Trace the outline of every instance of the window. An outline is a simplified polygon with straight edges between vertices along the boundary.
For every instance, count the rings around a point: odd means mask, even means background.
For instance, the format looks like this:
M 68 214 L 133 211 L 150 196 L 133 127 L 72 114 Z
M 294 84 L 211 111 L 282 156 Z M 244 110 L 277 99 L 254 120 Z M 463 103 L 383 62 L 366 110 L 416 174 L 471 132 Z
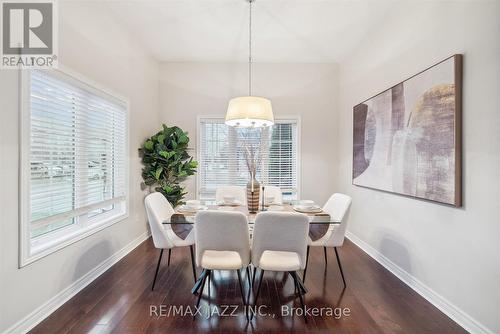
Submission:
M 31 262 L 126 217 L 127 213 L 127 103 L 81 80 L 60 71 L 47 71 L 33 70 L 25 73 L 23 79 L 21 171 L 21 265 Z
M 262 164 L 256 178 L 265 185 L 272 185 L 281 187 L 285 200 L 292 200 L 298 198 L 298 183 L 299 119 L 277 119 L 272 127 L 259 129 L 237 128 L 226 126 L 223 118 L 200 118 L 198 131 L 199 145 L 198 193 L 201 200 L 213 200 L 215 196 L 215 191 L 218 186 L 225 185 L 235 185 L 246 186 L 249 179 L 249 174 L 245 163 L 244 146 L 245 141 L 255 144 L 260 142 L 261 148 Z

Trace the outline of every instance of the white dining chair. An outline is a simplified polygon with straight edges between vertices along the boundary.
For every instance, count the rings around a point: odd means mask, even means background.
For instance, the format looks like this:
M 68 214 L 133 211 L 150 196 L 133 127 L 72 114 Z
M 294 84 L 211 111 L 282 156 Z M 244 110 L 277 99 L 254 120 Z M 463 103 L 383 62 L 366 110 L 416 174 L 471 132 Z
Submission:
M 301 305 L 304 310 L 304 318 L 307 323 L 303 295 L 307 292 L 296 272 L 304 269 L 306 265 L 306 257 L 307 239 L 309 227 L 309 220 L 307 216 L 299 213 L 283 212 L 262 212 L 257 215 L 255 219 L 252 243 L 252 263 L 255 268 L 253 275 L 255 280 L 255 271 L 260 270 L 257 289 L 254 300 L 254 307 L 257 302 L 263 277 L 265 271 L 271 271 L 288 272 L 294 281 L 295 289 L 298 293 Z
M 216 195 L 215 193 L 216 202 L 223 202 L 224 200 L 224 196 L 232 196 L 238 201 L 245 206 L 246 202 L 246 188 L 241 186 L 220 186 L 216 188 Z
M 331 220 L 339 223 L 335 224 L 330 224 L 327 232 L 320 239 L 313 241 L 309 236 L 307 251 L 307 260 L 309 256 L 309 250 L 310 246 L 323 247 L 324 251 L 325 265 L 327 265 L 327 247 L 334 248 L 344 287 L 346 287 L 346 283 L 340 259 L 337 248 L 342 246 L 344 242 L 350 206 L 352 201 L 351 197 L 347 195 L 339 193 L 334 193 L 328 200 L 324 206 L 323 211 L 329 214 Z M 303 279 L 304 283 L 307 269 L 307 261 L 306 263 L 306 267 L 304 270 Z
M 210 281 L 213 274 L 213 270 L 235 270 L 237 273 L 242 300 L 244 305 L 247 306 L 241 278 L 241 270 L 246 269 L 249 281 L 250 247 L 248 229 L 248 223 L 246 215 L 240 212 L 234 211 L 221 211 L 209 210 L 198 212 L 195 217 L 196 264 L 204 270 L 200 276 L 201 282 L 201 288 L 198 297 L 196 307 L 198 307 L 202 296 L 206 280 Z M 247 308 L 245 306 L 245 313 L 248 317 L 247 312 Z
M 194 259 L 194 251 L 193 247 L 194 243 L 194 230 L 191 231 L 185 239 L 180 238 L 174 233 L 170 224 L 163 224 L 163 222 L 170 218 L 175 211 L 161 192 L 155 192 L 146 196 L 145 201 L 145 206 L 153 240 L 154 246 L 161 250 L 160 253 L 152 286 L 153 291 L 159 270 L 164 249 L 168 249 L 169 253 L 167 266 L 169 267 L 172 248 L 176 247 L 189 246 L 191 255 L 191 260 L 193 275 L 196 283 L 196 271 Z
M 267 196 L 268 197 L 273 197 L 273 204 L 281 204 L 283 203 L 283 199 L 282 192 L 280 188 L 281 187 L 267 185 L 268 186 L 263 186 L 264 190 L 263 192 L 261 187 L 261 189 L 259 203 L 262 203 L 262 195 L 264 199 L 265 200 Z M 267 204 L 269 203 L 264 203 Z

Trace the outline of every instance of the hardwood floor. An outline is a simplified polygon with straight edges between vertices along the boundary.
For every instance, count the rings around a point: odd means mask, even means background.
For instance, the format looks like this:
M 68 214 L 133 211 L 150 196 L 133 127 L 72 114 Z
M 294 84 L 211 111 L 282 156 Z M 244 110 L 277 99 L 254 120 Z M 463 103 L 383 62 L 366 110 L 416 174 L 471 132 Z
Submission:
M 339 252 L 348 286 L 344 291 L 333 249 L 328 250 L 328 265 L 325 269 L 323 248 L 311 248 L 309 265 L 305 284 L 309 291 L 305 296 L 306 305 L 310 308 L 338 308 L 351 314 L 337 318 L 333 316 L 309 316 L 307 325 L 301 316 L 281 316 L 281 305 L 300 307 L 299 298 L 293 298 L 293 279 L 281 273 L 265 273 L 258 305 L 266 305 L 264 311 L 275 316 L 255 316 L 252 322 L 247 323 L 243 309 L 239 309 L 235 316 L 197 316 L 195 320 L 189 315 L 184 316 L 167 314 L 170 305 L 190 307 L 193 312 L 197 297 L 190 293 L 193 280 L 188 247 L 173 250 L 170 265 L 167 269 L 167 256 L 164 255 L 155 290 L 150 291 L 159 251 L 152 246 L 152 239 L 148 240 L 142 244 L 32 330 L 32 333 L 218 333 L 277 333 L 281 332 L 316 333 L 467 333 L 463 329 L 399 280 L 353 244 L 347 240 Z M 211 289 L 210 306 L 212 310 L 224 311 L 222 305 L 241 305 L 241 298 L 236 272 L 216 272 Z M 205 311 L 209 309 L 206 285 L 201 305 Z M 150 315 L 150 310 L 156 308 L 157 314 Z M 247 292 L 246 273 L 243 279 Z M 225 313 L 233 312 L 231 307 Z

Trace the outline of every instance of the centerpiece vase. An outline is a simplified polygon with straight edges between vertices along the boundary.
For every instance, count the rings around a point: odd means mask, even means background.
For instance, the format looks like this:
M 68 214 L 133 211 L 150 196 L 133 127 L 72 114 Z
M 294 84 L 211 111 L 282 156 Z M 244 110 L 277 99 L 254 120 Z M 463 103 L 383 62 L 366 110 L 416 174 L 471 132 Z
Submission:
M 259 205 L 260 184 L 255 178 L 255 174 L 252 174 L 250 180 L 247 184 L 247 203 L 248 211 L 251 213 L 255 213 L 258 211 Z

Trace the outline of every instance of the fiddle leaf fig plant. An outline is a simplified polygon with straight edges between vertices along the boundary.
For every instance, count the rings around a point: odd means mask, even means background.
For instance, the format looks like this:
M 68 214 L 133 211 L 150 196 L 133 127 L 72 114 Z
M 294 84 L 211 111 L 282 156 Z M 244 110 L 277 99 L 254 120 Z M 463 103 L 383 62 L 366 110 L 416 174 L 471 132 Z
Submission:
M 189 139 L 188 133 L 176 126 L 170 127 L 163 124 L 162 130 L 145 141 L 139 151 L 140 156 L 143 164 L 142 175 L 145 185 L 162 193 L 172 205 L 174 207 L 184 203 L 182 200 L 187 193 L 184 188 L 180 183 L 190 176 L 195 174 L 198 163 L 189 155 L 188 150 Z

